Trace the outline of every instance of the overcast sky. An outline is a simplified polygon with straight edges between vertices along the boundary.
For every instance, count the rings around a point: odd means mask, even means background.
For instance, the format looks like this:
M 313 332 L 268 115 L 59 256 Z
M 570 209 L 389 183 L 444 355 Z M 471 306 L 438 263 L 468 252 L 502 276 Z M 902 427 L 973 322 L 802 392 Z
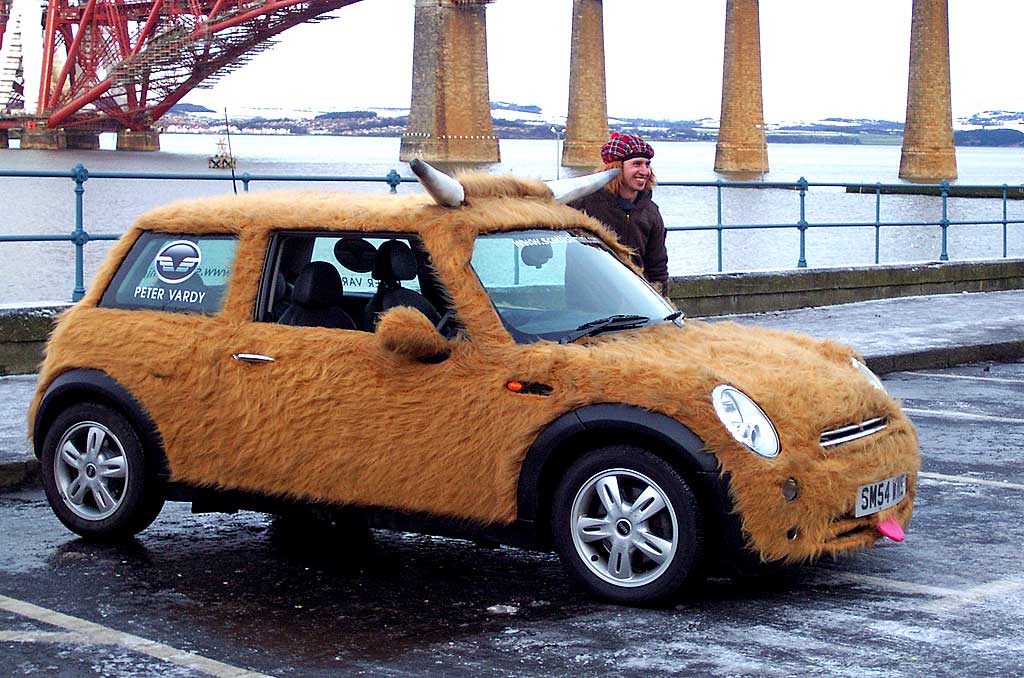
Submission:
M 912 0 L 761 0 L 760 11 L 764 112 L 767 123 L 834 116 L 905 120 Z M 349 110 L 368 107 L 409 107 L 411 84 L 414 0 L 364 0 L 334 13 L 335 19 L 314 25 L 303 25 L 282 33 L 279 43 L 218 83 L 212 90 L 195 90 L 184 100 L 213 108 L 276 107 L 291 109 Z M 725 0 L 604 0 L 608 108 L 611 116 L 675 119 L 717 118 L 720 113 Z M 496 0 L 487 9 L 488 53 L 491 100 L 539 105 L 549 117 L 564 116 L 567 108 L 572 0 Z M 955 118 L 986 110 L 1024 111 L 1024 90 L 1020 78 L 1024 32 L 1024 0 L 949 0 L 953 114 Z

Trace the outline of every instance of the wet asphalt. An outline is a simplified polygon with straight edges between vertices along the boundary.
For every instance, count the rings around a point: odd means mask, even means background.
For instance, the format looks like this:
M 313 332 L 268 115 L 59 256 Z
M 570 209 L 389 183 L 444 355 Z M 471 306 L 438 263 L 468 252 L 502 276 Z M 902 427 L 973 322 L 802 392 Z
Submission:
M 358 530 L 277 520 L 254 513 L 192 515 L 187 505 L 168 504 L 156 523 L 128 544 L 106 545 L 83 541 L 60 526 L 36 487 L 0 495 L 0 675 L 109 676 L 335 676 L 596 676 L 600 675 L 823 676 L 1024 676 L 1024 466 L 1019 461 L 1024 444 L 1024 361 L 889 374 L 884 383 L 910 413 L 919 431 L 924 466 L 914 515 L 905 543 L 889 543 L 838 561 L 826 561 L 779 576 L 706 581 L 670 610 L 635 609 L 602 604 L 573 588 L 553 555 L 402 533 L 374 530 L 370 544 Z M 51 618 L 29 604 L 71 616 Z

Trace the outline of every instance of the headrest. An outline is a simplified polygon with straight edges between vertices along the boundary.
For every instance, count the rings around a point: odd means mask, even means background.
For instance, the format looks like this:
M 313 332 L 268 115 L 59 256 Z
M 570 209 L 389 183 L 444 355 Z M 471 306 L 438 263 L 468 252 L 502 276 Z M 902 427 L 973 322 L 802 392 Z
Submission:
M 339 272 L 331 263 L 321 261 L 307 263 L 300 272 L 293 287 L 292 295 L 293 301 L 305 307 L 322 308 L 337 304 L 343 294 L 343 288 Z
M 362 238 L 354 237 L 344 237 L 335 243 L 334 250 L 335 259 L 345 268 L 351 271 L 362 273 L 370 272 L 373 268 L 377 251 L 370 242 Z
M 414 253 L 406 243 L 398 240 L 390 240 L 380 245 L 375 260 L 372 272 L 372 277 L 377 280 L 386 281 L 411 280 L 416 277 L 417 265 Z

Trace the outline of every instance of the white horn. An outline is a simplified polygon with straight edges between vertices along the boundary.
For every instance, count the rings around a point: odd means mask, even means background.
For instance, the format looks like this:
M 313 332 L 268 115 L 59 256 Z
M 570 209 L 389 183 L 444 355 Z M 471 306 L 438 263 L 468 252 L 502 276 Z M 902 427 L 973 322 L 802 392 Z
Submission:
M 620 173 L 620 169 L 614 168 L 591 174 L 578 177 L 556 180 L 551 180 L 546 182 L 553 195 L 555 201 L 562 205 L 590 194 L 603 187 L 616 176 Z
M 463 203 L 465 195 L 463 187 L 458 181 L 419 159 L 412 159 L 409 164 L 411 169 L 427 192 L 439 205 L 449 207 L 458 207 Z

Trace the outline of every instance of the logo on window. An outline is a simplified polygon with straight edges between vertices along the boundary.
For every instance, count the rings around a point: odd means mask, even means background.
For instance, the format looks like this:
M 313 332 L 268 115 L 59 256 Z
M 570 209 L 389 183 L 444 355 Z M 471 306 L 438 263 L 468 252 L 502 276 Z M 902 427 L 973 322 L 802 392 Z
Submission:
M 169 284 L 178 284 L 187 280 L 198 271 L 201 260 L 201 253 L 197 244 L 187 240 L 178 240 L 170 243 L 161 248 L 154 260 L 155 269 L 159 280 Z

